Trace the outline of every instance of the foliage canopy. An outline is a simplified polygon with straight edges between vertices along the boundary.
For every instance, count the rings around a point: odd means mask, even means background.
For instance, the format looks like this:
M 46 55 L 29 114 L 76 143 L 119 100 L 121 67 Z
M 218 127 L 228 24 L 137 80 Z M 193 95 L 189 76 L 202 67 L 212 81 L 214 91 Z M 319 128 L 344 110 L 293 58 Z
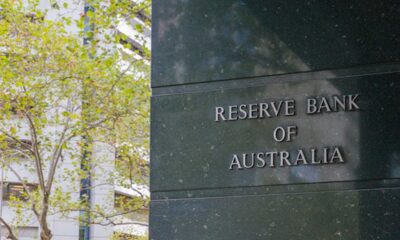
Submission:
M 111 1 L 52 1 L 48 3 L 37 0 L 0 0 L 0 158 L 2 167 L 24 185 L 25 199 L 11 197 L 10 202 L 16 214 L 12 223 L 0 218 L 1 222 L 8 227 L 10 238 L 17 239 L 12 231 L 30 218 L 19 216 L 29 210 L 37 220 L 41 228 L 41 239 L 52 239 L 52 234 L 47 222 L 48 215 L 60 214 L 66 217 L 76 216 L 82 222 L 88 224 L 119 224 L 114 218 L 122 213 L 113 210 L 106 210 L 101 206 L 89 206 L 85 199 L 73 197 L 83 189 L 80 180 L 90 177 L 109 184 L 117 184 L 131 187 L 133 183 L 146 182 L 149 126 L 149 66 L 150 52 L 145 47 L 140 50 L 141 57 L 133 57 L 120 47 L 120 43 L 126 44 L 126 37 L 118 31 L 118 26 L 140 14 L 149 16 L 150 1 L 146 0 L 135 4 L 129 0 Z M 110 157 L 95 156 L 95 150 L 111 152 L 111 156 L 116 155 L 115 172 L 99 171 L 108 162 Z M 128 212 L 140 209 L 148 203 L 146 197 L 142 195 L 140 199 L 129 204 Z M 144 28 L 150 24 L 150 20 L 144 20 L 144 24 L 138 24 L 136 28 L 139 37 Z M 28 183 L 37 183 L 37 188 L 29 188 Z M 59 183 L 71 182 L 67 189 Z M 31 174 L 21 174 L 20 168 Z M 86 215 L 71 213 L 84 211 Z M 92 169 L 97 169 L 97 174 L 92 173 Z M 103 155 L 110 156 L 110 152 Z

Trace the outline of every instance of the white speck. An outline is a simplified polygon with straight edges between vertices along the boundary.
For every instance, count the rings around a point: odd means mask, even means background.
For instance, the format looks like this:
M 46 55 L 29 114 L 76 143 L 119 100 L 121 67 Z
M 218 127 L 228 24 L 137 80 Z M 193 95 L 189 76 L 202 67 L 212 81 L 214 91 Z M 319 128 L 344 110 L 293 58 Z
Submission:
M 275 222 L 273 222 L 268 226 L 272 227 L 275 227 Z
M 340 236 L 343 234 L 339 231 L 335 233 L 335 235 Z

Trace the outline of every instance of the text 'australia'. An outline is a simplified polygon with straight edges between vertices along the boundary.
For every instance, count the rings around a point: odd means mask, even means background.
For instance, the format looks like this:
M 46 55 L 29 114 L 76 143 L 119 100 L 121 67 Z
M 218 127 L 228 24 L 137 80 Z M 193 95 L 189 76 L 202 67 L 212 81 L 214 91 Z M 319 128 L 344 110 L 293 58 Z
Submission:
M 335 147 L 325 147 L 320 149 L 315 148 L 311 148 L 307 150 L 300 149 L 295 151 L 271 151 L 252 153 L 233 154 L 229 168 L 231 170 L 237 170 L 257 168 L 263 168 L 267 167 L 271 168 L 280 167 L 288 167 L 302 165 L 312 165 L 335 164 L 345 163 L 344 155 L 340 147 Z

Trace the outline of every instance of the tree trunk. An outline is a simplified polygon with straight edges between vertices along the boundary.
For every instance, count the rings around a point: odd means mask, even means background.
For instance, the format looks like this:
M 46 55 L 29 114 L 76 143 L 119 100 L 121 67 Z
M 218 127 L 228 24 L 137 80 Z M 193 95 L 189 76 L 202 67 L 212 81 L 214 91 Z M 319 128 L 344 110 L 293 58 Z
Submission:
M 51 240 L 52 238 L 52 234 L 50 230 L 49 229 L 45 230 L 43 228 L 40 234 L 40 239 L 43 240 Z
M 39 223 L 41 228 L 40 239 L 43 240 L 51 240 L 52 238 L 52 233 L 48 226 L 47 217 L 49 204 L 48 206 L 49 197 L 48 194 L 44 194 L 46 195 L 43 198 L 43 207 L 42 211 L 40 215 Z

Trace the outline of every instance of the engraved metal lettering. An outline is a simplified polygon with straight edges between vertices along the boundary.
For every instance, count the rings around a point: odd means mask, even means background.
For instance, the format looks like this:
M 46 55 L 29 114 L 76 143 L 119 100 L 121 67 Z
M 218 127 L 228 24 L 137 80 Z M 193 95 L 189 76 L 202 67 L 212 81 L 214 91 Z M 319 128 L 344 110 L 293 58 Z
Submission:
M 258 168 L 273 168 L 278 167 L 282 168 L 289 167 L 293 167 L 303 165 L 319 165 L 342 164 L 346 162 L 342 151 L 340 147 L 324 147 L 320 149 L 314 148 L 304 149 L 300 149 L 293 151 L 277 151 L 255 152 L 246 153 L 238 154 L 233 154 L 231 162 L 229 168 L 231 170 L 238 170 Z M 270 163 L 267 166 L 267 161 Z
M 276 142 L 282 142 L 284 141 L 286 137 L 286 133 L 283 127 L 278 127 L 274 130 L 273 135 L 273 137 Z
M 326 147 L 318 148 L 314 147 L 306 149 L 302 149 L 286 151 L 270 151 L 233 154 L 231 160 L 229 167 L 230 170 L 238 170 L 258 168 L 292 167 L 302 165 L 314 165 L 341 164 L 346 162 L 342 148 L 336 147 Z M 296 113 L 296 101 L 291 99 L 267 102 L 233 105 L 225 107 L 215 107 L 215 122 L 228 121 L 232 121 L 250 119 L 261 119 L 282 116 L 294 116 Z M 306 114 L 310 115 L 335 112 L 346 112 L 361 110 L 358 102 L 359 98 L 359 94 L 352 94 L 348 95 L 334 96 L 328 97 L 324 96 L 310 97 L 306 99 Z M 293 141 L 298 134 L 298 127 L 294 125 L 284 127 L 279 126 L 274 129 L 272 138 L 277 142 L 288 142 Z

